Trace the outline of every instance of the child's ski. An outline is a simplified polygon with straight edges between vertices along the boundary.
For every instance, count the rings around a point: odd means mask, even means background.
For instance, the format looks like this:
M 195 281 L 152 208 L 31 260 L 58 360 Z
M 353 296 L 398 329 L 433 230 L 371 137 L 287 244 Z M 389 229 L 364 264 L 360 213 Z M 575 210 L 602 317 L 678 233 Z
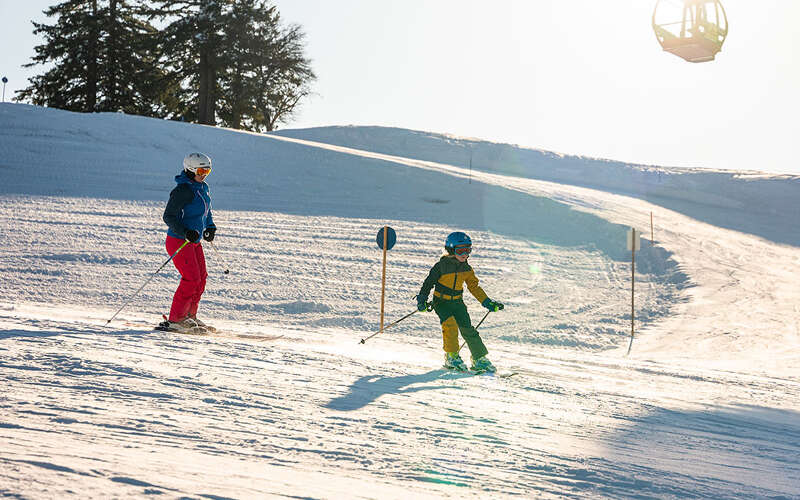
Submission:
M 512 376 L 517 375 L 517 372 L 505 372 L 503 373 L 495 371 L 481 370 L 471 370 L 467 371 L 473 375 L 483 375 L 492 376 L 500 378 L 507 378 Z
M 480 371 L 472 370 L 457 370 L 447 367 L 443 367 L 452 373 L 457 374 L 461 374 L 470 375 L 474 376 L 481 375 L 491 376 L 499 378 L 508 378 L 516 375 L 520 372 L 495 372 L 484 370 Z

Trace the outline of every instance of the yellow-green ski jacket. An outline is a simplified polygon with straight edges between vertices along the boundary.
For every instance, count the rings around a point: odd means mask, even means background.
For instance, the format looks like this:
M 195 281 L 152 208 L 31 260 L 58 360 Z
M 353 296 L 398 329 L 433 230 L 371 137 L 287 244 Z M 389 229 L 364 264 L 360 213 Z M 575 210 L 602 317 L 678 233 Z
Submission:
M 434 297 L 443 300 L 454 300 L 463 299 L 463 286 L 465 282 L 471 294 L 481 303 L 487 298 L 487 294 L 478 284 L 479 282 L 471 266 L 466 262 L 461 263 L 452 255 L 445 255 L 432 267 L 419 292 L 420 297 L 428 298 L 431 288 L 434 288 Z

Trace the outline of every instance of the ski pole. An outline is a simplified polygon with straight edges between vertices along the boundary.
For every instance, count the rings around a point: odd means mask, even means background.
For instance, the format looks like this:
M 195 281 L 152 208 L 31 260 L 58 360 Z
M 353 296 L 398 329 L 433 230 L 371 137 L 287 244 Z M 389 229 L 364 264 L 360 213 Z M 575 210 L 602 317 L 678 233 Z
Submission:
M 392 326 L 404 320 L 419 311 L 415 309 L 415 310 L 392 323 L 386 326 L 369 336 L 363 339 L 359 343 L 364 344 L 366 340 L 368 340 L 373 337 Z
M 493 311 L 489 310 L 484 316 L 475 328 L 477 330 L 489 314 L 489 313 Z M 461 352 L 460 351 L 464 346 L 466 344 L 466 340 L 464 343 L 462 343 L 457 352 Z
M 218 257 L 220 258 L 223 263 L 225 267 L 224 274 L 229 274 L 229 267 L 226 260 L 221 256 L 221 252 L 216 249 L 216 247 L 213 243 L 213 241 L 209 241 L 209 243 L 215 252 Z
M 108 325 L 119 313 L 123 308 L 129 304 L 136 295 L 149 283 L 151 279 L 161 271 L 175 256 L 182 249 L 190 242 L 187 239 L 169 258 L 169 259 L 162 264 L 145 282 L 116 312 L 107 322 L 104 327 Z

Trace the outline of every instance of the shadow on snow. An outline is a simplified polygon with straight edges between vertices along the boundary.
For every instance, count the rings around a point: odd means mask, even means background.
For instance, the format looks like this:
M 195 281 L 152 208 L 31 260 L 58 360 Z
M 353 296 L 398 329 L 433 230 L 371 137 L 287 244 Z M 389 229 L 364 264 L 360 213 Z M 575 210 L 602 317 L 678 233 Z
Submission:
M 418 375 L 409 375 L 390 377 L 371 375 L 360 377 L 350 386 L 347 394 L 335 398 L 325 405 L 326 408 L 342 411 L 351 411 L 360 409 L 372 403 L 380 397 L 389 394 L 405 394 L 428 390 L 453 388 L 453 385 L 437 384 L 409 387 L 416 384 L 427 384 L 441 379 L 443 375 L 452 375 L 452 372 L 442 369 L 437 369 Z M 463 377 L 473 376 L 467 374 Z

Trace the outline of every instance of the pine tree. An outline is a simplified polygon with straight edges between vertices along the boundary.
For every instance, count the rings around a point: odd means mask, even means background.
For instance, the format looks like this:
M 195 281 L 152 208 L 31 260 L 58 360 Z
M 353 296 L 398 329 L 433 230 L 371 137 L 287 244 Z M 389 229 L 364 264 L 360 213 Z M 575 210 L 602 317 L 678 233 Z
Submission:
M 161 117 L 167 113 L 166 107 L 163 101 L 170 90 L 163 71 L 160 67 L 158 50 L 160 39 L 159 32 L 143 18 L 144 12 L 140 6 L 141 2 L 130 2 L 126 0 L 108 0 L 108 5 L 103 16 L 104 39 L 101 48 L 101 82 L 103 99 L 99 107 L 100 111 L 123 111 L 127 113 Z
M 216 124 L 253 130 L 274 130 L 276 124 L 290 118 L 300 99 L 310 93 L 309 83 L 315 78 L 308 60 L 303 57 L 303 34 L 299 26 L 281 27 L 277 9 L 266 0 L 156 0 L 157 8 L 153 9 L 152 16 L 161 18 L 167 25 L 162 34 L 163 59 L 173 86 L 181 86 L 174 96 L 172 116 L 205 124 Z
M 158 17 L 165 20 L 169 23 L 161 34 L 163 63 L 173 86 L 180 86 L 180 90 L 176 90 L 172 113 L 173 117 L 206 124 L 216 125 L 216 109 L 219 91 L 218 72 L 224 61 L 223 33 L 226 14 L 230 8 L 233 0 L 156 0 L 157 7 L 151 11 L 151 17 Z
M 310 94 L 310 83 L 316 78 L 304 53 L 304 34 L 299 26 L 282 27 L 280 16 L 276 8 L 264 0 L 237 0 L 227 19 L 225 37 L 228 66 L 221 76 L 222 103 L 220 117 L 225 125 L 235 128 L 244 128 L 256 131 L 273 131 L 279 122 L 286 122 L 291 118 L 300 100 Z
M 126 0 L 108 0 L 102 4 L 96 0 L 70 0 L 51 7 L 44 12 L 49 17 L 56 17 L 53 25 L 34 23 L 34 33 L 43 36 L 45 43 L 35 47 L 36 54 L 28 67 L 47 64 L 53 64 L 49 70 L 30 79 L 31 85 L 18 93 L 15 99 L 19 101 L 29 100 L 34 104 L 84 112 L 105 111 L 117 111 L 154 116 L 164 115 L 162 100 L 164 78 L 157 65 L 157 31 L 142 18 L 142 11 Z
M 68 0 L 49 8 L 45 13 L 56 20 L 54 24 L 35 24 L 35 33 L 44 36 L 45 43 L 35 48 L 36 55 L 28 66 L 53 65 L 45 73 L 31 78 L 29 87 L 19 92 L 15 100 L 29 100 L 35 104 L 85 112 L 121 110 L 130 113 L 223 125 L 260 131 L 271 131 L 291 117 L 301 99 L 310 94 L 310 83 L 316 78 L 303 52 L 304 34 L 298 25 L 282 27 L 277 9 L 266 0 Z M 165 27 L 160 33 L 149 23 L 157 18 Z
M 303 54 L 305 35 L 299 25 L 292 25 L 286 28 L 281 28 L 279 15 L 275 12 L 270 17 L 274 24 L 264 22 L 254 33 L 255 37 L 269 42 L 259 46 L 255 54 L 254 76 L 253 81 L 255 106 L 252 115 L 254 131 L 274 131 L 279 123 L 286 123 L 294 114 L 300 101 L 311 93 L 310 84 L 317 78 L 311 68 L 310 61 Z
M 222 124 L 228 127 L 238 129 L 246 127 L 248 111 L 252 108 L 252 91 L 248 77 L 252 65 L 248 59 L 251 51 L 249 47 L 252 42 L 251 32 L 255 15 L 255 2 L 251 0 L 239 1 L 232 5 L 232 8 L 226 19 L 226 28 L 224 36 L 224 42 L 226 49 L 226 66 L 220 75 L 220 95 L 219 118 Z
M 28 99 L 34 104 L 76 111 L 95 112 L 97 100 L 97 48 L 99 44 L 99 31 L 97 27 L 98 8 L 96 0 L 70 0 L 48 8 L 44 12 L 47 17 L 57 17 L 55 24 L 34 23 L 34 34 L 43 36 L 45 43 L 35 47 L 36 54 L 31 62 L 23 67 L 30 67 L 42 64 L 54 63 L 53 67 L 41 75 L 29 78 L 30 86 L 18 92 L 14 100 L 21 101 Z

